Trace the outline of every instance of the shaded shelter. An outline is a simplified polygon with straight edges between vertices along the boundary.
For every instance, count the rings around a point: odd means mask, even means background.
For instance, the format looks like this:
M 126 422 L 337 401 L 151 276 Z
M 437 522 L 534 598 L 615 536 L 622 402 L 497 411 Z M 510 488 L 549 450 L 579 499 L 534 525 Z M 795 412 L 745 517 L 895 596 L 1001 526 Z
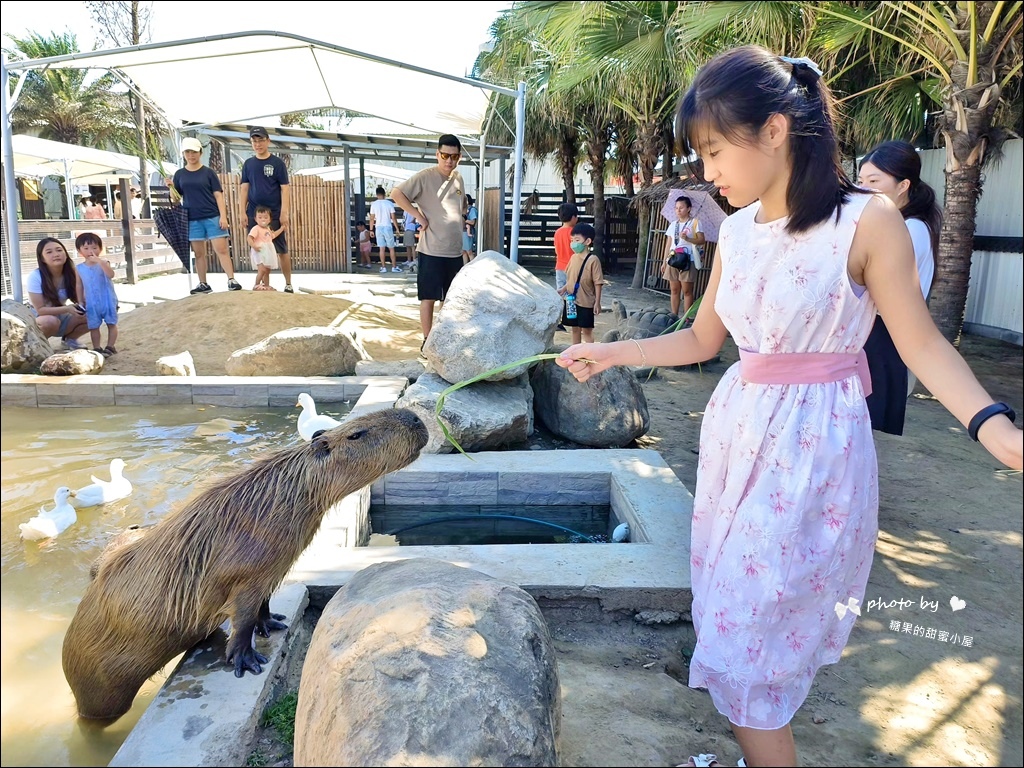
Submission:
M 504 95 L 516 99 L 515 147 L 511 258 L 515 262 L 522 177 L 523 131 L 525 116 L 525 82 L 514 90 L 475 79 L 451 75 L 285 32 L 251 31 L 13 62 L 2 61 L 5 181 L 8 194 L 13 194 L 13 150 L 6 127 L 25 78 L 20 78 L 12 96 L 9 87 L 10 73 L 51 68 L 106 69 L 137 94 L 179 134 L 189 127 L 198 130 L 220 123 L 255 123 L 280 114 L 323 109 L 344 110 L 407 127 L 411 132 L 435 136 L 450 132 L 481 148 L 479 162 L 483 164 L 487 129 L 484 120 L 489 102 Z M 275 94 L 272 113 L 252 114 L 261 102 L 246 88 L 185 88 L 184 83 L 206 82 L 213 70 L 219 83 L 248 82 L 253 71 L 261 72 L 267 92 Z M 12 238 L 17 238 L 17 217 L 8 211 L 8 230 Z M 365 89 L 364 83 L 395 83 L 394 88 Z M 403 93 L 403 99 L 379 99 L 378 92 Z M 343 164 L 346 169 L 355 149 L 353 142 Z M 373 137 L 366 136 L 364 143 L 373 145 Z M 21 300 L 19 285 L 14 298 Z

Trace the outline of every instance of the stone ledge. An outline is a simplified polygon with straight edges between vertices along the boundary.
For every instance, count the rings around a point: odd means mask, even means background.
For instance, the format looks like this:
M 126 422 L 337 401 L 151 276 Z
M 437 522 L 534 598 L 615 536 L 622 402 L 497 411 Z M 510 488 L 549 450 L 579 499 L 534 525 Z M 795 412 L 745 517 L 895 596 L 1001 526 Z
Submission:
M 358 415 L 392 407 L 408 383 L 404 377 L 349 376 L 339 377 L 124 376 L 108 375 L 87 375 L 55 377 L 32 374 L 3 374 L 0 378 L 0 405 L 20 407 L 78 407 L 123 405 L 192 404 L 238 407 L 294 407 L 298 393 L 307 392 L 319 403 L 358 401 L 353 409 Z

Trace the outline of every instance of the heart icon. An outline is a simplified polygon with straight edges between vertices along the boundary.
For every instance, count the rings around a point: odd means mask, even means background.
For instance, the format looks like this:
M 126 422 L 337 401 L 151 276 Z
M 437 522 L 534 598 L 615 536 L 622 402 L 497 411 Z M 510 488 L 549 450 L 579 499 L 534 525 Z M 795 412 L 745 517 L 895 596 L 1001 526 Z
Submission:
M 966 607 L 966 600 L 961 599 L 954 595 L 950 599 L 950 605 L 953 612 L 957 611 L 962 610 Z

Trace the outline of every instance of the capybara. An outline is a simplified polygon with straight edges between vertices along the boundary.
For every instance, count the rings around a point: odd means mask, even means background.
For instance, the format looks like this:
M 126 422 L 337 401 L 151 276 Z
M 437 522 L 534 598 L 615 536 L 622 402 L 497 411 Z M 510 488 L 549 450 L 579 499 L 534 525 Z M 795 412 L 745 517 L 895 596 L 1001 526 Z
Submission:
M 269 598 L 316 533 L 326 511 L 346 495 L 414 461 L 429 437 L 424 423 L 410 410 L 392 409 L 349 420 L 305 443 L 274 453 L 204 491 L 146 531 L 132 532 L 115 540 L 115 547 L 103 553 L 63 641 L 63 668 L 82 718 L 113 721 L 128 711 L 141 685 L 174 657 L 210 636 L 227 617 L 232 625 L 225 655 L 239 678 L 247 670 L 258 675 L 267 660 L 253 647 L 253 631 L 267 637 L 270 630 L 286 628 L 269 609 Z

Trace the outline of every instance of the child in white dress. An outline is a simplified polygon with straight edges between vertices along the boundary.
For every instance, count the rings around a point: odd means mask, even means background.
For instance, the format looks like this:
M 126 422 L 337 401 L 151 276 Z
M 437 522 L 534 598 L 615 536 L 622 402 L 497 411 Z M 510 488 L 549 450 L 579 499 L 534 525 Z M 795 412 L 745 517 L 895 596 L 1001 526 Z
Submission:
M 280 268 L 279 260 L 273 241 L 284 229 L 273 230 L 270 228 L 272 213 L 268 207 L 260 206 L 255 209 L 255 225 L 250 231 L 247 239 L 250 246 L 250 257 L 253 265 L 257 270 L 257 277 L 253 290 L 270 291 L 276 290 L 270 285 L 269 276 L 271 271 Z

